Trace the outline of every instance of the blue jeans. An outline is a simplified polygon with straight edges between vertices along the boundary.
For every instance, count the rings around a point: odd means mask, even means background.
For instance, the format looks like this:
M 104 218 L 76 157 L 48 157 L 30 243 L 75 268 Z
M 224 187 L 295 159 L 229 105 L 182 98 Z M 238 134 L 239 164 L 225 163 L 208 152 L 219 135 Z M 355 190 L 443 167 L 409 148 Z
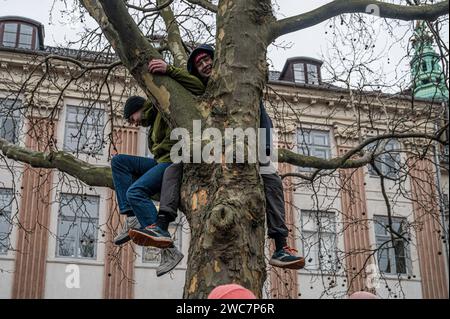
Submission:
M 132 215 L 136 216 L 142 227 L 146 227 L 155 223 L 157 219 L 157 210 L 151 198 L 150 197 L 160 192 L 165 169 L 171 165 L 171 163 L 157 163 L 154 159 L 150 158 L 119 154 L 113 157 L 111 163 L 112 173 L 119 209 L 121 214 Z

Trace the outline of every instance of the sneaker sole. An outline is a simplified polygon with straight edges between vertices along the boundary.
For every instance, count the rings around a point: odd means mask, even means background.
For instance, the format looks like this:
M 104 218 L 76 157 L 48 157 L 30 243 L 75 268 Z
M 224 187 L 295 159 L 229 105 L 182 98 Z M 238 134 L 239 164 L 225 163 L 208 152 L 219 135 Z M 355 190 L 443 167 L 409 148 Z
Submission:
M 127 236 L 121 239 L 113 241 L 114 245 L 119 246 L 120 246 L 130 241 L 131 239 L 129 235 L 127 235 Z
M 288 269 L 292 269 L 296 270 L 303 269 L 305 265 L 305 259 L 300 259 L 295 261 L 289 262 L 283 262 L 275 259 L 271 259 L 269 262 L 270 265 L 281 268 Z
M 135 229 L 133 229 L 129 231 L 129 235 L 132 241 L 137 245 L 147 247 L 149 246 L 159 248 L 169 248 L 173 243 L 172 239 L 164 238 L 159 238 L 151 236 L 145 233 Z

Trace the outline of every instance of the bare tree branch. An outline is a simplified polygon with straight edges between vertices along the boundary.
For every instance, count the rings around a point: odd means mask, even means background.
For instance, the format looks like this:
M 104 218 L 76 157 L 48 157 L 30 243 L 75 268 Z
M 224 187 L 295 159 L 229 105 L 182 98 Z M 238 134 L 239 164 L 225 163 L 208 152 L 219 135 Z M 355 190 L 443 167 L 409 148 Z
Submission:
M 155 12 L 160 11 L 171 5 L 174 1 L 175 0 L 169 0 L 162 2 L 163 1 L 158 1 L 158 6 L 154 8 L 150 8 L 142 7 L 130 4 L 131 3 L 126 3 L 126 6 L 132 9 L 133 9 L 146 13 L 151 12 Z
M 111 168 L 96 166 L 80 160 L 68 153 L 62 151 L 49 153 L 33 151 L 26 148 L 11 144 L 4 139 L 0 138 L 0 149 L 6 157 L 23 163 L 29 164 L 33 167 L 52 169 L 57 169 L 62 172 L 66 173 L 80 180 L 90 186 L 106 187 L 114 189 Z
M 179 27 L 172 9 L 168 6 L 165 6 L 160 12 L 163 19 L 165 23 L 168 35 L 168 46 L 174 58 L 174 64 L 179 67 L 186 68 L 187 62 L 187 56 L 184 47 Z M 161 6 L 161 3 L 165 0 L 157 0 L 157 4 Z
M 380 179 L 380 186 L 384 201 L 385 201 L 389 223 L 388 223 L 387 227 L 390 233 L 392 242 L 393 244 L 395 243 L 395 239 L 394 234 L 398 238 L 400 238 L 408 242 L 410 241 L 401 234 L 398 233 L 393 227 L 393 222 L 392 209 L 390 201 L 390 199 L 386 190 L 385 179 L 385 177 L 378 167 L 372 163 L 371 166 L 377 173 Z
M 353 168 L 363 167 L 372 161 L 373 157 L 377 155 L 376 152 L 369 152 L 360 158 L 352 160 L 351 157 L 361 152 L 364 148 L 372 143 L 382 140 L 395 138 L 396 139 L 422 138 L 436 141 L 444 145 L 446 142 L 440 140 L 441 135 L 446 131 L 442 129 L 434 136 L 421 133 L 389 134 L 381 135 L 367 139 L 341 157 L 337 157 L 329 160 L 311 156 L 302 155 L 286 149 L 278 149 L 279 158 L 279 162 L 284 163 L 288 163 L 297 166 L 321 169 Z
M 280 36 L 316 25 L 324 21 L 336 16 L 347 13 L 358 13 L 379 14 L 380 17 L 401 20 L 435 20 L 440 16 L 448 14 L 449 10 L 449 1 L 447 0 L 431 5 L 417 6 L 413 7 L 409 6 L 399 5 L 378 1 L 364 0 L 336 0 L 313 10 L 302 14 L 277 21 L 273 23 L 271 27 L 269 40 L 273 41 Z
M 218 7 L 209 1 L 207 0 L 185 0 L 185 1 L 195 5 L 198 5 L 210 11 L 215 13 L 218 9 Z
M 45 58 L 44 62 L 51 60 L 55 60 L 73 63 L 79 67 L 84 70 L 94 70 L 107 69 L 111 69 L 120 65 L 122 65 L 122 63 L 120 60 L 113 62 L 109 64 L 97 64 L 87 65 L 85 64 L 81 61 L 70 57 L 57 55 L 49 55 Z
M 123 1 L 84 0 L 80 1 L 94 19 L 98 22 L 107 38 L 125 66 L 137 81 L 139 85 L 144 91 L 155 103 L 166 119 L 173 126 L 184 127 L 188 129 L 192 128 L 192 119 L 202 119 L 203 117 L 194 96 L 177 82 L 166 76 L 154 75 L 148 72 L 147 67 L 148 61 L 154 58 L 162 58 L 161 54 L 156 50 L 144 36 L 129 13 L 126 5 Z

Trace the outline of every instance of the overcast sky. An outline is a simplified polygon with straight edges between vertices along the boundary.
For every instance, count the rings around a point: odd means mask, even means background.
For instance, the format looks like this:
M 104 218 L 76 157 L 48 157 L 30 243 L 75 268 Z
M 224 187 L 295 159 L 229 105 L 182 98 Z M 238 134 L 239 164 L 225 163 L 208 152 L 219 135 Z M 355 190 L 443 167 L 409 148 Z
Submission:
M 1 6 L 0 15 L 16 15 L 23 16 L 37 20 L 44 24 L 46 36 L 45 40 L 47 45 L 54 45 L 63 44 L 66 40 L 74 36 L 79 29 L 79 24 L 73 23 L 70 25 L 65 25 L 67 21 L 67 17 L 61 17 L 55 9 L 52 18 L 49 13 L 53 0 L 0 0 Z M 281 50 L 271 49 L 269 53 L 269 57 L 274 63 L 274 68 L 280 70 L 283 66 L 286 59 L 293 56 L 307 56 L 318 57 L 320 52 L 320 48 L 326 44 L 326 39 L 323 37 L 325 26 L 323 24 L 280 38 L 278 42 L 292 42 L 293 46 L 288 50 Z M 280 7 L 279 17 L 294 15 L 303 12 L 308 11 L 330 1 L 320 0 L 297 1 L 287 0 L 277 0 Z M 62 5 L 58 4 L 57 9 Z
M 16 15 L 23 16 L 40 21 L 45 27 L 45 44 L 54 46 L 63 45 L 70 39 L 74 39 L 81 26 L 77 21 L 69 21 L 67 16 L 61 15 L 58 10 L 63 7 L 59 0 L 52 16 L 50 14 L 50 10 L 53 0 L 0 0 L 0 15 Z M 271 69 L 277 70 L 281 70 L 287 58 L 297 56 L 308 56 L 321 59 L 321 52 L 328 52 L 331 33 L 324 34 L 328 27 L 329 23 L 325 22 L 310 28 L 284 36 L 278 39 L 277 43 L 291 44 L 290 49 L 279 49 L 273 46 L 269 47 L 269 58 L 272 63 Z M 305 1 L 283 0 L 277 0 L 279 7 L 278 18 L 290 16 L 309 11 L 331 1 L 329 0 L 311 0 Z M 386 61 L 380 62 L 379 67 L 385 68 L 386 74 L 389 74 L 396 62 L 400 62 L 400 67 L 403 71 L 408 70 L 408 61 L 400 59 L 405 55 L 404 43 L 403 48 L 394 46 L 389 53 L 391 61 L 389 66 Z M 389 42 L 389 37 L 384 35 L 377 42 L 384 43 Z M 378 50 L 384 50 L 386 44 L 378 46 Z M 380 26 L 383 22 L 378 18 Z M 401 33 L 402 29 L 395 32 Z M 71 0 L 66 1 L 71 4 Z

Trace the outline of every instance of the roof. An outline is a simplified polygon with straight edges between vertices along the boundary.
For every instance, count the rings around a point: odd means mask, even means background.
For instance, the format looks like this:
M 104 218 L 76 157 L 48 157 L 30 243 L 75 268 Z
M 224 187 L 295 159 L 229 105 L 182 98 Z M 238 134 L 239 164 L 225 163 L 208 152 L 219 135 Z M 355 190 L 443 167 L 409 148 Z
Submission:
M 300 83 L 288 81 L 276 80 L 269 80 L 268 85 L 276 85 L 297 88 L 311 89 L 318 90 L 327 90 L 332 92 L 344 94 L 349 92 L 347 88 L 339 87 L 330 83 L 324 82 L 323 81 L 320 85 L 316 85 L 304 83 Z M 387 98 L 394 98 L 406 100 L 412 100 L 420 102 L 431 102 L 435 103 L 437 102 L 441 102 L 440 100 L 424 98 L 413 97 L 410 88 L 403 91 L 396 93 L 384 93 L 380 91 L 375 90 L 371 91 L 362 91 L 361 93 L 369 95 L 372 94 L 378 94 L 382 97 Z
M 15 16 L 12 15 L 8 16 L 0 16 L 0 21 L 21 21 L 25 22 L 38 26 L 43 27 L 43 24 L 40 22 L 30 18 L 19 16 Z

